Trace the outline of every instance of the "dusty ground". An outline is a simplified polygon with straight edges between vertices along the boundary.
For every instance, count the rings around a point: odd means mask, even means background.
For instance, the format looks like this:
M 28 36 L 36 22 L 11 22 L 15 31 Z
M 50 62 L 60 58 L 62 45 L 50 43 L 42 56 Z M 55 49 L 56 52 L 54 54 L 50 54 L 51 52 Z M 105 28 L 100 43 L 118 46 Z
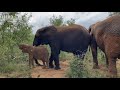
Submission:
M 68 78 L 66 77 L 65 76 L 67 69 L 68 71 L 69 65 L 68 61 L 60 61 L 61 69 L 60 70 L 48 69 L 42 69 L 42 67 L 40 66 L 38 66 L 33 69 L 32 70 L 31 77 L 34 78 Z
M 33 78 L 67 78 L 66 75 L 67 70 L 68 72 L 69 66 L 69 60 L 64 60 L 66 61 L 60 61 L 61 69 L 60 70 L 48 69 L 42 69 L 42 67 L 38 66 L 36 66 L 36 67 L 32 69 L 31 76 Z M 98 69 L 102 74 L 105 73 L 109 72 L 108 71 L 108 70 L 105 65 L 100 65 L 100 69 Z M 118 60 L 117 63 L 118 77 L 119 79 L 120 77 L 120 60 Z M 22 75 L 19 73 L 15 73 L 17 72 L 13 73 L 10 75 L 9 73 L 9 77 L 12 77 L 14 74 L 14 77 L 19 77 L 19 74 Z M 4 75 L 0 74 L 0 78 L 8 78 L 8 75 L 4 74 L 2 74 Z
M 60 61 L 61 69 L 60 70 L 48 69 L 42 69 L 42 67 L 38 66 L 36 68 L 32 69 L 31 77 L 34 78 L 68 78 L 65 76 L 67 71 L 69 68 L 69 62 L 67 61 Z M 100 65 L 100 69 L 97 69 L 102 73 L 107 73 L 108 71 L 108 70 L 105 65 Z M 119 67 L 120 69 L 120 61 L 117 61 L 117 66 L 118 72 L 119 70 L 120 71 Z M 120 76 L 120 72 L 119 71 L 118 73 L 119 78 Z

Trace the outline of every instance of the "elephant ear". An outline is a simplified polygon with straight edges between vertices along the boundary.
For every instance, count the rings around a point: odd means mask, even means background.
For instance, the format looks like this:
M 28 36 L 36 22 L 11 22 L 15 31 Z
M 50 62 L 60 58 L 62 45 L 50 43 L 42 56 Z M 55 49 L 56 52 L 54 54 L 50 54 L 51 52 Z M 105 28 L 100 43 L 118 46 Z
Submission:
M 49 36 L 54 34 L 58 31 L 57 30 L 54 26 L 50 26 L 42 28 L 37 31 L 36 36 L 42 36 L 40 35 L 45 36 Z
M 26 52 L 30 53 L 33 52 L 33 46 L 28 45 L 27 47 L 26 45 Z

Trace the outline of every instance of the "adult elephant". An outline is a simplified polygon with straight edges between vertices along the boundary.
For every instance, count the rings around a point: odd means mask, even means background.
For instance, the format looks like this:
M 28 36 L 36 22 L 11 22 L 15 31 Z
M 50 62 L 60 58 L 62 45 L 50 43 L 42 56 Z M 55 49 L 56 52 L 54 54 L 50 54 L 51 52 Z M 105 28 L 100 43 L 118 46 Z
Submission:
M 92 38 L 91 39 L 91 46 L 93 58 L 93 62 L 94 62 L 93 68 L 98 68 L 99 66 L 98 67 L 97 52 L 97 46 L 105 53 L 106 59 L 106 64 L 107 64 L 110 75 L 110 76 L 115 77 L 117 76 L 116 62 L 117 58 L 120 58 L 120 16 L 114 16 L 110 17 L 102 21 L 98 22 L 97 23 L 90 26 L 89 31 L 90 34 Z
M 34 41 L 33 42 L 33 46 L 37 46 L 41 44 L 49 44 L 49 45 L 51 48 L 51 55 L 49 61 L 49 66 L 50 68 L 54 68 L 53 61 L 54 59 L 55 65 L 55 70 L 60 69 L 59 60 L 59 58 L 60 50 L 68 52 L 71 52 L 76 55 L 79 54 L 82 59 L 84 58 L 84 53 L 86 53 L 90 40 L 90 36 L 88 31 L 83 26 L 74 24 L 75 25 L 67 26 L 59 26 L 61 27 L 50 26 L 44 27 L 38 30 L 37 31 L 35 35 Z

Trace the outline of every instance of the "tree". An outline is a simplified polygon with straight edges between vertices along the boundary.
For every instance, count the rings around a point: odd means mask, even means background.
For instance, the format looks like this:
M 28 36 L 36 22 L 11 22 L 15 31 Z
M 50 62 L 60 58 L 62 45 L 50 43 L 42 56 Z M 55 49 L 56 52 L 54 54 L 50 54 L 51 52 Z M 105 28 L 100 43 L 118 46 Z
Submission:
M 63 26 L 75 24 L 75 19 L 71 18 L 71 19 L 66 21 L 67 22 L 63 22 L 66 20 L 64 20 L 63 16 L 59 15 L 59 17 L 57 17 L 54 15 L 49 19 L 51 20 L 49 20 L 51 25 L 59 26 Z
M 49 20 L 51 25 L 60 26 L 64 25 L 63 24 L 63 18 L 60 14 L 59 17 L 57 17 L 54 15 L 49 19 L 51 20 Z
M 71 25 L 75 24 L 75 19 L 71 18 L 71 19 L 67 21 L 68 26 L 69 25 Z
M 110 12 L 109 15 L 111 16 L 116 15 L 120 15 L 120 12 Z
M 32 35 L 32 26 L 29 25 L 28 22 L 31 16 L 29 16 L 25 13 L 24 15 L 21 15 L 21 13 L 15 12 L 2 12 L 0 15 L 0 21 L 1 19 L 0 26 L 0 46 L 5 47 L 7 48 L 6 55 L 8 55 L 8 59 L 11 59 L 12 59 L 16 51 L 15 52 L 16 46 L 17 48 L 19 44 L 22 43 L 29 42 L 31 38 L 30 38 Z M 9 57 L 10 55 L 10 58 Z

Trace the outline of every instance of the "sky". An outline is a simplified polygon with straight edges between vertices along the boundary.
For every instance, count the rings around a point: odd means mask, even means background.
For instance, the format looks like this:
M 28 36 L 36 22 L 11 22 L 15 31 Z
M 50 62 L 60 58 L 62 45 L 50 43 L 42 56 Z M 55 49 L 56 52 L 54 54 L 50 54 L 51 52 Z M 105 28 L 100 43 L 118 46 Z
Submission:
M 74 23 L 82 25 L 88 29 L 90 25 L 97 22 L 98 21 L 100 21 L 106 19 L 108 16 L 109 15 L 108 12 L 29 12 L 33 15 L 32 16 L 29 22 L 33 27 L 32 30 L 34 34 L 35 34 L 38 29 L 43 27 L 48 26 L 50 25 L 49 20 L 53 15 L 57 16 L 62 15 L 65 21 L 68 20 L 70 20 L 72 18 L 76 20 L 76 22 Z

